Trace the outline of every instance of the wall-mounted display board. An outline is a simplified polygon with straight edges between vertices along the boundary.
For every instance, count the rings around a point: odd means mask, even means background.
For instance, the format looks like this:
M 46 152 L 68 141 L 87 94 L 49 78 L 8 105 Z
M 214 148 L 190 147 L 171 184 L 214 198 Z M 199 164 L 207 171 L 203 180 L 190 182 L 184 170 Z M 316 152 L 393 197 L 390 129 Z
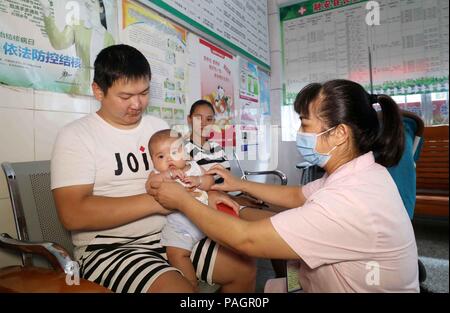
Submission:
M 254 61 L 259 65 L 269 69 L 270 65 L 269 33 L 268 28 L 268 14 L 267 1 L 263 0 L 235 0 L 231 1 L 215 0 L 141 0 L 142 3 L 151 2 L 163 9 L 180 18 L 197 29 L 215 38 L 240 54 Z
M 398 94 L 423 93 L 448 90 L 448 60 L 449 2 L 441 0 L 379 0 L 380 25 L 368 25 L 365 18 L 374 10 L 366 8 L 367 0 L 331 0 L 324 1 L 312 0 L 281 8 L 280 13 L 282 36 L 285 104 L 292 104 L 298 91 L 308 83 L 338 78 L 351 79 L 365 86 L 367 90 L 374 88 L 374 92 L 394 95 Z M 372 58 L 372 67 L 369 61 L 369 51 Z M 373 77 L 371 86 L 370 71 Z
M 41 0 L 0 0 L 0 82 L 1 84 L 82 95 L 90 95 L 93 75 L 93 62 L 98 52 L 105 47 L 117 42 L 117 2 L 112 0 L 96 1 L 75 1 L 63 0 L 59 1 Z
M 186 97 L 186 89 L 188 77 L 187 37 L 188 33 L 185 29 L 161 16 L 146 6 L 133 1 L 123 0 L 119 12 L 119 25 L 121 42 L 134 46 L 142 52 L 147 58 L 151 66 L 152 72 L 150 99 L 149 113 L 163 118 L 171 124 L 178 123 L 184 123 L 185 118 L 184 113 L 187 104 Z

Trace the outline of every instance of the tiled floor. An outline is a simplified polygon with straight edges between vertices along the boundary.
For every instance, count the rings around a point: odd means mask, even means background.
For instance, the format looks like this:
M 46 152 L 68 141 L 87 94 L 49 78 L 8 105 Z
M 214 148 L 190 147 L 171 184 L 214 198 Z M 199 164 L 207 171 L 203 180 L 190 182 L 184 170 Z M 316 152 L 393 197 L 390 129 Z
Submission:
M 413 224 L 416 236 L 417 245 L 420 258 L 425 266 L 427 273 L 427 278 L 423 285 L 425 291 L 436 292 L 449 292 L 449 227 L 448 220 L 445 222 L 441 222 L 417 219 Z M 257 262 L 258 269 L 256 287 L 256 292 L 263 292 L 265 283 L 267 279 L 274 278 L 275 275 L 271 265 L 270 260 L 260 259 Z
M 415 232 L 419 255 L 420 258 L 426 268 L 427 276 L 427 280 L 421 285 L 427 290 L 433 292 L 440 292 L 449 293 L 449 225 L 448 221 L 436 221 L 420 219 L 416 219 L 413 224 Z
M 260 293 L 264 292 L 264 286 L 267 280 L 275 277 L 275 274 L 272 268 L 272 266 L 270 260 L 264 259 L 258 259 L 257 262 L 257 275 L 256 288 L 256 292 Z

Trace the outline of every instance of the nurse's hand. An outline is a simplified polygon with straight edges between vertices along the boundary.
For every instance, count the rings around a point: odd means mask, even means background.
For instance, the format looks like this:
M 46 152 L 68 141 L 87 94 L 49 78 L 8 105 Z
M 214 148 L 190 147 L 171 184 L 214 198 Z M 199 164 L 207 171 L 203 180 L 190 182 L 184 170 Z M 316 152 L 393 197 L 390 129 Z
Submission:
M 230 191 L 241 191 L 242 189 L 242 185 L 244 182 L 240 179 L 239 178 L 232 175 L 231 172 L 220 165 L 216 165 L 206 172 L 206 174 L 213 175 L 218 175 L 224 179 L 224 182 L 221 184 L 216 184 L 212 186 L 211 186 L 210 190 L 223 191 L 229 192 Z
M 232 199 L 225 193 L 217 191 L 212 191 L 208 192 L 208 200 L 209 206 L 218 209 L 217 205 L 220 204 L 224 204 L 230 207 L 237 213 L 239 212 L 240 205 L 235 201 Z
M 183 204 L 187 202 L 192 197 L 190 193 L 180 184 L 176 182 L 167 182 L 159 180 L 153 180 L 148 183 L 148 187 L 147 192 L 157 201 L 164 207 L 167 209 L 173 210 L 181 208 Z

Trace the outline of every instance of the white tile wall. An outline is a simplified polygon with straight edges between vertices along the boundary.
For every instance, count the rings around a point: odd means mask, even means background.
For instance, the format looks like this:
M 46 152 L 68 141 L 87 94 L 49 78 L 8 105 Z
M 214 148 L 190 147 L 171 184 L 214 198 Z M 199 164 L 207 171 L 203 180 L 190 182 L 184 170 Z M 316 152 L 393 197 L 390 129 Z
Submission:
M 270 15 L 276 12 L 278 12 L 278 5 L 277 0 L 268 0 L 268 14 Z
M 272 120 L 272 125 L 281 125 L 281 107 L 283 99 L 282 96 L 282 89 L 272 89 L 270 92 L 270 101 L 272 109 L 271 114 L 272 112 L 272 117 L 271 122 Z
M 270 49 L 271 53 L 277 51 L 277 52 L 281 51 L 281 34 L 279 17 L 279 13 L 277 12 L 270 15 L 269 16 L 269 41 Z
M 272 52 L 271 55 L 272 72 L 271 73 L 271 89 L 278 89 L 282 88 L 282 56 L 281 52 Z
M 92 98 L 90 102 L 90 111 L 91 113 L 95 112 L 99 110 L 101 105 L 100 102 L 99 102 L 94 98 Z
M 34 112 L 32 110 L 0 108 L 0 162 L 7 161 L 29 161 L 34 159 L 34 143 L 33 120 L 33 116 Z
M 47 160 L 51 158 L 51 154 L 53 147 L 54 142 L 56 138 L 58 132 L 60 128 L 69 123 L 86 115 L 87 114 L 73 113 L 56 112 L 42 111 L 35 111 L 35 159 L 38 160 Z
M 0 85 L 0 108 L 28 109 L 33 109 L 33 90 L 24 88 L 4 86 Z
M 55 111 L 64 112 L 85 113 L 89 113 L 91 109 L 91 97 L 71 96 L 67 94 L 57 93 L 42 91 L 36 91 L 34 97 L 34 109 L 37 110 Z

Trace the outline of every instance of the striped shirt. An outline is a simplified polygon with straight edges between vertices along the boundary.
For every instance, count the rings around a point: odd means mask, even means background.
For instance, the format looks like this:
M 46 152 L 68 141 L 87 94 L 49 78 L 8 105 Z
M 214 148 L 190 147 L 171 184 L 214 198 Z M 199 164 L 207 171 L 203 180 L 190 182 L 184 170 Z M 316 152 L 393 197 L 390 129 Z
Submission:
M 207 171 L 212 167 L 217 164 L 221 165 L 228 170 L 231 170 L 230 164 L 226 157 L 225 153 L 221 146 L 218 143 L 211 141 L 206 142 L 203 147 L 200 147 L 194 143 L 191 138 L 191 140 L 185 143 L 185 148 L 186 152 L 190 155 L 191 159 L 195 161 L 206 171 Z M 220 176 L 216 175 L 215 178 L 216 183 L 221 183 L 224 181 Z

